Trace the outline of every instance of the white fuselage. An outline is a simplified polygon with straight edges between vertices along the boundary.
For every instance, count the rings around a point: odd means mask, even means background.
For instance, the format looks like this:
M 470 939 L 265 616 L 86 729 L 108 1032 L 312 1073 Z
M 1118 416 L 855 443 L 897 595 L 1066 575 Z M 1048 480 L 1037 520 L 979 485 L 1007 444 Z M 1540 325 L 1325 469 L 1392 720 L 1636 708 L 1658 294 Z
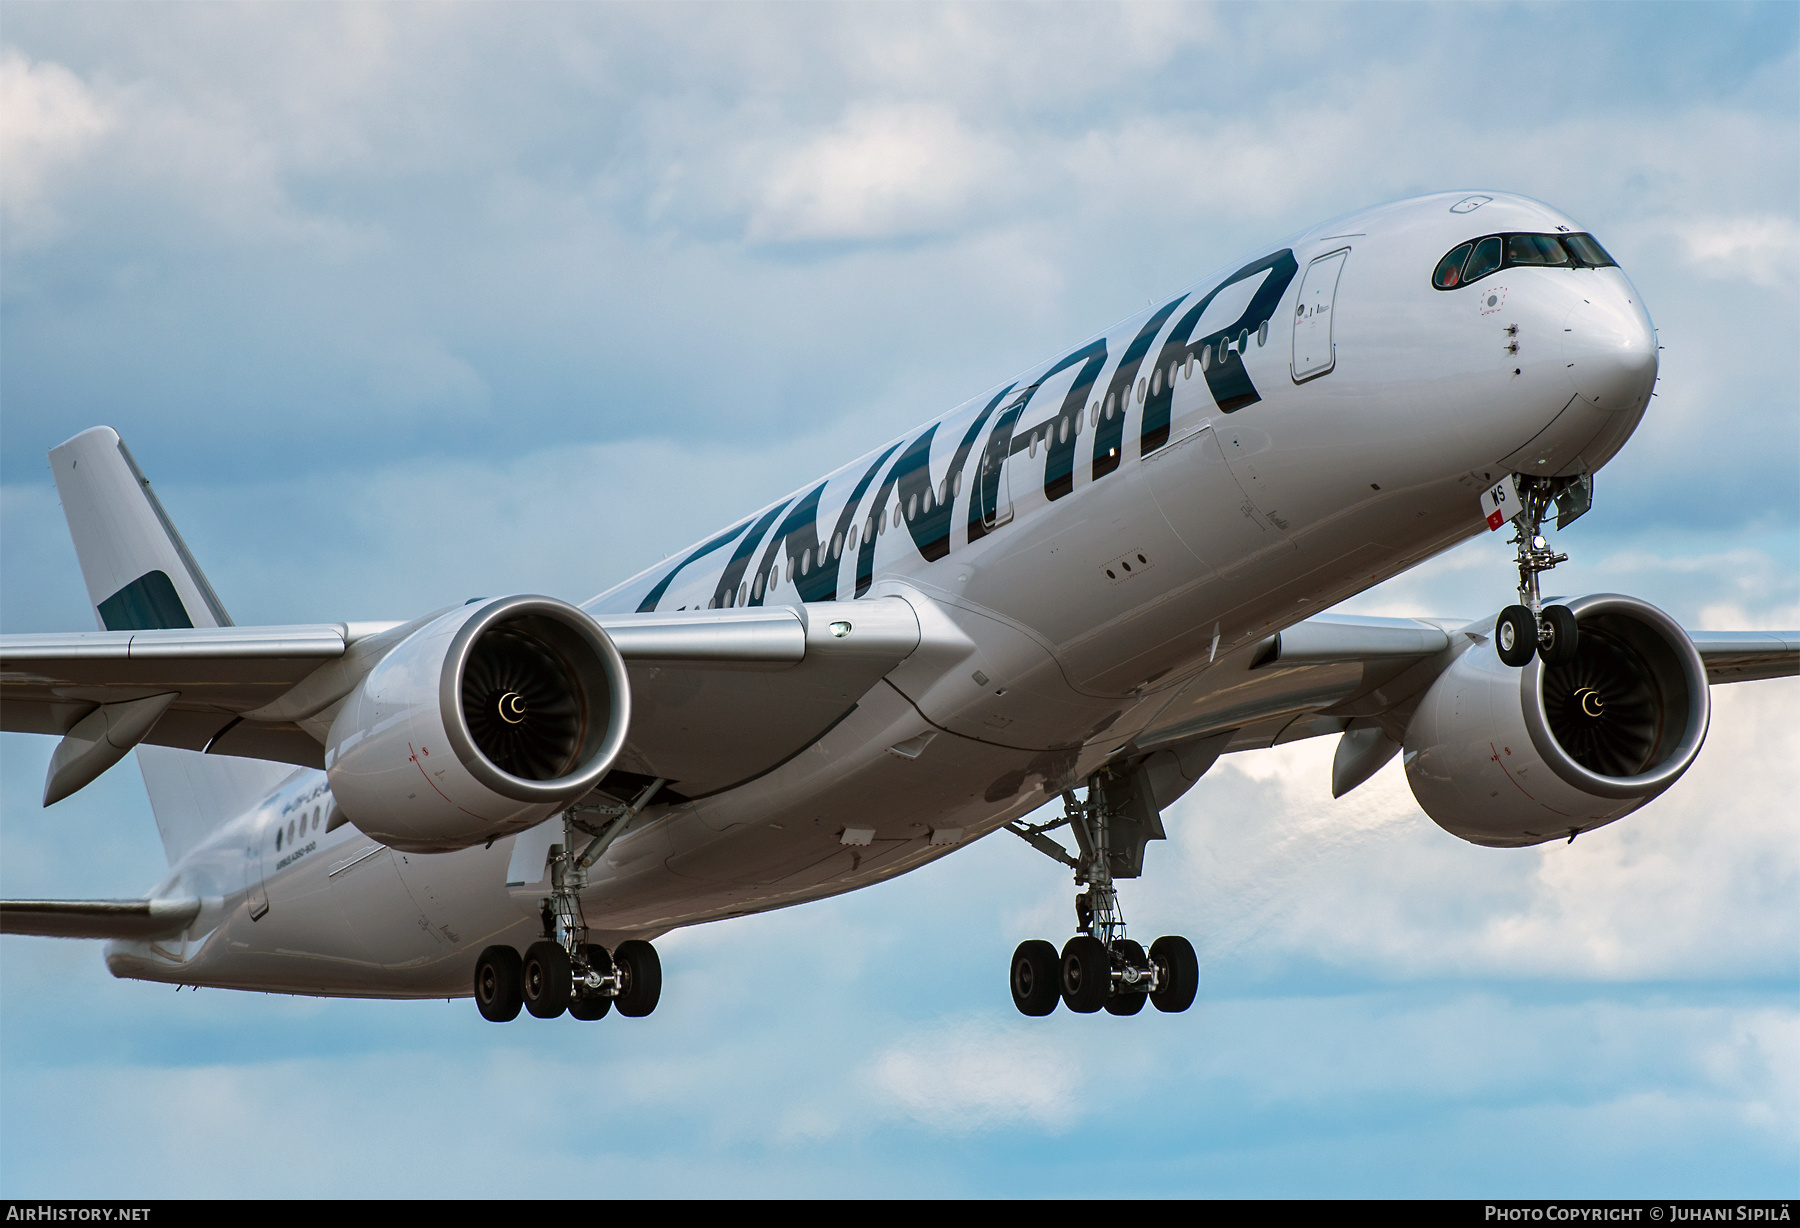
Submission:
M 1452 212 L 1452 194 L 1388 205 L 1322 225 L 1207 279 L 865 457 L 586 604 L 592 614 L 902 596 L 925 623 L 947 619 L 974 648 L 952 660 L 915 653 L 808 749 L 756 780 L 711 796 L 648 809 L 607 852 L 582 903 L 601 943 L 840 893 L 912 869 L 1032 809 L 1207 700 L 1210 673 L 1271 635 L 1484 529 L 1478 495 L 1504 472 L 1564 474 L 1605 464 L 1638 423 L 1654 373 L 1654 339 L 1641 300 L 1619 268 L 1512 268 L 1450 294 L 1431 287 L 1432 266 L 1456 244 L 1484 233 L 1577 230 L 1572 220 L 1534 201 L 1496 195 L 1472 212 Z M 108 962 L 117 974 L 196 984 L 378 997 L 466 994 L 475 953 L 495 942 L 524 946 L 540 934 L 542 848 L 534 832 L 449 854 L 406 854 L 383 848 L 348 824 L 327 833 L 324 773 L 300 770 L 270 799 L 188 854 L 157 893 L 202 897 L 203 915 L 184 940 L 112 943 Z M 847 824 L 875 830 L 868 844 L 840 843 Z

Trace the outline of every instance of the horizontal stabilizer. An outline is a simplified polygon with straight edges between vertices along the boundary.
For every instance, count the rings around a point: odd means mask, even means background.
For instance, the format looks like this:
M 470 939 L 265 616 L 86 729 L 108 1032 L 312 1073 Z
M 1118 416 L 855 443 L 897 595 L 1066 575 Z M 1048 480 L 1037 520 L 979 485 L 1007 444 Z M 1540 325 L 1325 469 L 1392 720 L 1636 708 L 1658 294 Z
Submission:
M 179 934 L 197 918 L 201 903 L 194 899 L 123 900 L 0 900 L 0 933 L 73 938 L 159 939 Z

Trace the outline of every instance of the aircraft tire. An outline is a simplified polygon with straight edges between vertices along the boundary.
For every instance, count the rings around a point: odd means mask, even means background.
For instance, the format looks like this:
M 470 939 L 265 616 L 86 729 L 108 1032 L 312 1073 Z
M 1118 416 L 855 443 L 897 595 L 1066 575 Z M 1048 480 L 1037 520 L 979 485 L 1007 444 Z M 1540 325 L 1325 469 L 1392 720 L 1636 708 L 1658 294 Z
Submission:
M 1016 1008 L 1027 1016 L 1039 1017 L 1052 1015 L 1061 999 L 1059 957 L 1057 950 L 1051 943 L 1041 940 L 1027 940 L 1017 947 L 1012 959 L 1010 981 L 1012 995 Z
M 1543 609 L 1543 621 L 1547 636 L 1539 642 L 1538 651 L 1546 665 L 1553 666 L 1565 664 L 1574 659 L 1578 646 L 1578 626 L 1574 614 L 1566 605 L 1551 605 Z
M 652 1013 L 660 1000 L 662 977 L 659 956 L 650 942 L 631 940 L 620 944 L 613 956 L 614 963 L 622 975 L 623 985 L 615 1003 L 620 1014 L 629 1017 L 644 1017 Z
M 517 950 L 507 946 L 490 946 L 482 951 L 476 963 L 474 975 L 474 996 L 481 1015 L 491 1022 L 507 1022 L 517 1017 L 523 1005 L 522 987 L 522 961 Z
M 523 961 L 523 993 L 525 1009 L 534 1017 L 547 1019 L 559 1017 L 569 1006 L 572 988 L 571 969 L 567 952 L 557 943 L 544 940 L 532 944 L 526 951 Z
M 1128 1016 L 1138 1014 L 1142 1009 L 1149 995 L 1134 989 L 1115 987 L 1115 991 L 1106 1000 L 1104 1008 L 1107 1013 L 1116 1016 Z M 1141 965 L 1148 961 L 1141 946 L 1133 940 L 1121 939 L 1114 943 L 1114 953 L 1129 962 Z
M 1496 620 L 1495 631 L 1495 646 L 1501 661 L 1511 667 L 1522 667 L 1530 662 L 1537 649 L 1537 629 L 1536 620 L 1527 606 L 1511 604 L 1503 609 Z
M 1163 936 L 1151 945 L 1150 960 L 1158 965 L 1159 974 L 1167 972 L 1165 987 L 1148 996 L 1159 1011 L 1177 1013 L 1187 1010 L 1195 998 L 1199 984 L 1199 972 L 1197 958 L 1191 943 L 1181 936 Z
M 1105 947 L 1098 939 L 1088 935 L 1079 935 L 1066 942 L 1061 955 L 1061 987 L 1064 1004 L 1071 1010 L 1080 1013 L 1095 1013 L 1103 1007 L 1110 993 L 1110 959 Z
M 613 999 L 603 994 L 578 993 L 573 995 L 568 1009 L 571 1016 L 581 1021 L 595 1021 L 604 1017 L 611 1009 Z M 611 957 L 604 948 L 595 944 L 588 944 L 583 950 L 590 966 L 606 970 L 612 967 Z

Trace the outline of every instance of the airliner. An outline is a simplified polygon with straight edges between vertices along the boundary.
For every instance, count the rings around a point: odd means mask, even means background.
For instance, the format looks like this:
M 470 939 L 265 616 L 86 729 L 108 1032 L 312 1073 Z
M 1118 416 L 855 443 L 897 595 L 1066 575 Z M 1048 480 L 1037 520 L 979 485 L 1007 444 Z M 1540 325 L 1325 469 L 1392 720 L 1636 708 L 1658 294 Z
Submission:
M 578 605 L 535 593 L 479 599 L 398 622 L 238 627 L 117 433 L 96 426 L 48 454 L 100 630 L 0 637 L 0 726 L 57 737 L 43 803 L 67 798 L 135 749 L 170 867 L 143 899 L 0 901 L 5 933 L 101 939 L 113 975 L 181 985 L 348 997 L 472 997 L 484 1018 L 648 1016 L 662 993 L 656 939 L 671 930 L 829 897 L 895 877 L 1003 830 L 1073 872 L 1076 932 L 1060 944 L 1022 934 L 1007 974 L 1023 1014 L 1184 1011 L 1199 987 L 1194 945 L 1179 934 L 1133 940 L 1115 886 L 1153 866 L 1164 812 L 1221 758 L 1326 735 L 1337 739 L 1330 790 L 1340 798 L 1397 756 L 1424 814 L 1457 838 L 1501 850 L 1569 840 L 1626 816 L 1673 787 L 1702 750 L 1713 684 L 1800 674 L 1800 632 L 1698 632 L 1629 594 L 1541 595 L 1541 575 L 1566 559 L 1542 535 L 1588 511 L 1599 471 L 1630 438 L 1655 394 L 1658 340 L 1640 293 L 1596 238 L 1559 210 L 1490 190 L 1427 195 L 1340 217 L 1230 265 Z M 1511 526 L 1518 561 L 1483 618 L 1371 618 L 1329 613 L 1334 605 L 1472 537 Z

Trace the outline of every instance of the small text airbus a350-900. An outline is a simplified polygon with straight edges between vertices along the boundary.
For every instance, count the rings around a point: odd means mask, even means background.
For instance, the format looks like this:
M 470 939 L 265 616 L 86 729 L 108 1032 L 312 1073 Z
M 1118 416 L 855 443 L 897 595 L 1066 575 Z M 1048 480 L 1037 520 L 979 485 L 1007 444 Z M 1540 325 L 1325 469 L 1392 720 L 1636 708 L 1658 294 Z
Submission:
M 1059 945 L 1022 934 L 1008 973 L 1021 1012 L 1186 1010 L 1199 984 L 1194 948 L 1182 936 L 1130 939 L 1114 883 L 1143 873 L 1167 809 L 1222 756 L 1330 734 L 1334 797 L 1357 787 L 1397 753 L 1423 811 L 1454 836 L 1499 850 L 1566 839 L 1626 816 L 1674 785 L 1702 750 L 1712 684 L 1800 673 L 1800 633 L 1690 633 L 1649 603 L 1620 593 L 1544 599 L 1539 576 L 1562 560 L 1540 532 L 1588 510 L 1596 473 L 1626 444 L 1650 403 L 1658 369 L 1655 333 L 1640 295 L 1599 242 L 1555 208 L 1502 193 L 1428 195 L 1346 216 L 1281 242 L 994 388 L 580 605 L 533 594 L 480 600 L 395 623 L 238 627 L 231 619 L 116 433 L 98 426 L 51 450 L 53 472 L 101 630 L 0 639 L 4 729 L 57 736 L 44 802 L 69 796 L 135 748 L 170 864 L 144 899 L 0 902 L 6 932 L 103 939 L 116 976 L 320 996 L 473 997 L 487 1019 L 651 1013 L 662 985 L 654 939 L 672 929 L 831 896 L 907 872 L 1003 827 L 1075 872 L 1077 933 Z M 1496 611 L 1478 619 L 1356 618 L 1321 611 L 1474 535 L 1512 526 L 1519 574 L 1495 578 Z M 1035 824 L 1026 817 L 1060 797 L 1062 813 Z

